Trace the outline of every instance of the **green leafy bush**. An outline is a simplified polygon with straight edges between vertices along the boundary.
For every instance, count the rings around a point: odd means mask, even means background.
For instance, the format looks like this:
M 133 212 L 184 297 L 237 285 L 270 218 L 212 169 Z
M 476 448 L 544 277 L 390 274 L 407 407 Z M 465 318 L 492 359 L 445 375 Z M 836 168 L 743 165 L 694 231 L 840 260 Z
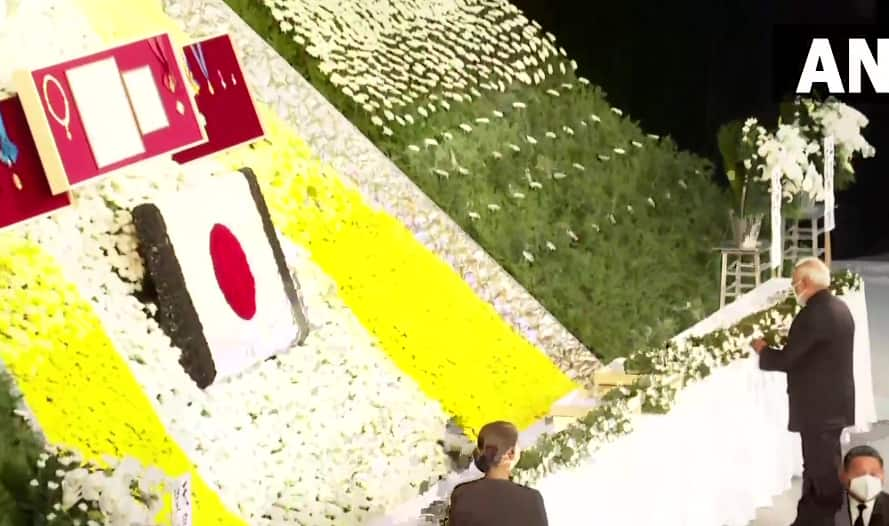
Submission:
M 19 398 L 13 394 L 12 381 L 0 368 L 0 526 L 31 526 L 36 524 L 37 517 L 42 510 L 35 506 L 29 484 L 36 474 L 36 463 L 43 446 L 40 438 L 16 412 L 19 407 Z
M 716 306 L 717 260 L 710 251 L 724 233 L 729 197 L 712 183 L 710 162 L 678 150 L 670 139 L 650 136 L 606 102 L 603 91 L 576 77 L 558 53 L 549 55 L 539 64 L 550 72 L 533 83 L 481 81 L 450 103 L 444 87 L 434 85 L 432 92 L 392 110 L 386 120 L 336 86 L 306 50 L 304 39 L 277 13 L 254 0 L 227 0 L 228 4 L 296 68 L 571 331 L 604 360 L 625 355 L 637 347 L 659 342 L 694 322 Z M 536 31 L 527 24 L 503 30 L 518 41 Z M 388 118 L 410 115 L 404 125 Z M 498 16 L 503 9 L 483 3 Z

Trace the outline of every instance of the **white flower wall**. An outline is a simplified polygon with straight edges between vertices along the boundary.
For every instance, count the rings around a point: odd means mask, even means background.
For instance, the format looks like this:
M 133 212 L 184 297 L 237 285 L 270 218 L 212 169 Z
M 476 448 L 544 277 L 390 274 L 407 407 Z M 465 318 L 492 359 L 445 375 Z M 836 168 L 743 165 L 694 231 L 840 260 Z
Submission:
M 352 524 L 418 493 L 418 485 L 446 472 L 445 456 L 436 442 L 443 438 L 446 419 L 439 405 L 421 393 L 415 383 L 401 374 L 337 297 L 335 284 L 317 268 L 297 246 L 284 245 L 292 271 L 299 276 L 313 331 L 305 344 L 201 392 L 178 364 L 179 354 L 153 320 L 154 305 L 138 300 L 144 273 L 128 209 L 163 193 L 198 184 L 226 168 L 211 161 L 181 166 L 165 159 L 128 170 L 98 185 L 76 192 L 76 206 L 12 230 L 10 235 L 27 237 L 54 255 L 85 297 L 90 299 L 118 351 L 125 357 L 165 426 L 227 503 L 252 524 Z M 0 33 L 0 47 L 23 46 L 11 67 L 33 67 L 103 47 L 73 2 L 61 1 L 24 3 Z M 10 92 L 9 78 L 2 78 L 0 88 Z M 52 45 L 40 45 L 50 33 Z

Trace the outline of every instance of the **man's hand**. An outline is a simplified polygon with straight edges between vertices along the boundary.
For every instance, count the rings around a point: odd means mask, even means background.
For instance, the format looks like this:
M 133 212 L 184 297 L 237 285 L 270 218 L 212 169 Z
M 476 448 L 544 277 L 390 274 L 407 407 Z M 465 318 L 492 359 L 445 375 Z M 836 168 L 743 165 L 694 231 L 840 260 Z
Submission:
M 767 343 L 763 338 L 759 338 L 753 340 L 751 344 L 753 348 L 759 355 L 764 349 L 769 348 Z

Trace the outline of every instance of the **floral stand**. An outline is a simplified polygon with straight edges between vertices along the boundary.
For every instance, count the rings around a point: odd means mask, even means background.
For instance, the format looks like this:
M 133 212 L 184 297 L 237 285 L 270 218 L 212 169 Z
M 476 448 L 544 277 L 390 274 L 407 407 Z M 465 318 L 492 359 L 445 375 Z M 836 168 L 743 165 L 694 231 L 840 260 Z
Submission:
M 825 214 L 823 204 L 817 204 L 798 209 L 785 215 L 784 260 L 792 265 L 804 257 L 829 257 L 827 250 L 828 233 L 825 228 L 824 218 Z M 825 243 L 821 242 L 823 235 Z
M 750 248 L 742 248 L 730 242 L 716 248 L 721 253 L 720 308 L 759 286 L 762 282 L 763 273 L 768 269 L 767 262 L 768 256 L 762 256 L 768 253 L 770 247 L 765 243 L 761 242 Z

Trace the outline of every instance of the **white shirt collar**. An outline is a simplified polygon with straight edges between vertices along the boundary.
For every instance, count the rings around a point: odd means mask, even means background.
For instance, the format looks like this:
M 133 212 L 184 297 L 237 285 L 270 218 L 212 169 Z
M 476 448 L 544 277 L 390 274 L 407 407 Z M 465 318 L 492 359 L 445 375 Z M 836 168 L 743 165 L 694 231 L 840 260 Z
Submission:
M 852 524 L 854 524 L 859 515 L 859 509 L 858 507 L 861 503 L 849 494 L 849 506 Z M 875 499 L 868 502 L 864 503 L 866 507 L 863 511 L 863 521 L 866 526 L 868 526 L 873 512 L 876 500 Z

